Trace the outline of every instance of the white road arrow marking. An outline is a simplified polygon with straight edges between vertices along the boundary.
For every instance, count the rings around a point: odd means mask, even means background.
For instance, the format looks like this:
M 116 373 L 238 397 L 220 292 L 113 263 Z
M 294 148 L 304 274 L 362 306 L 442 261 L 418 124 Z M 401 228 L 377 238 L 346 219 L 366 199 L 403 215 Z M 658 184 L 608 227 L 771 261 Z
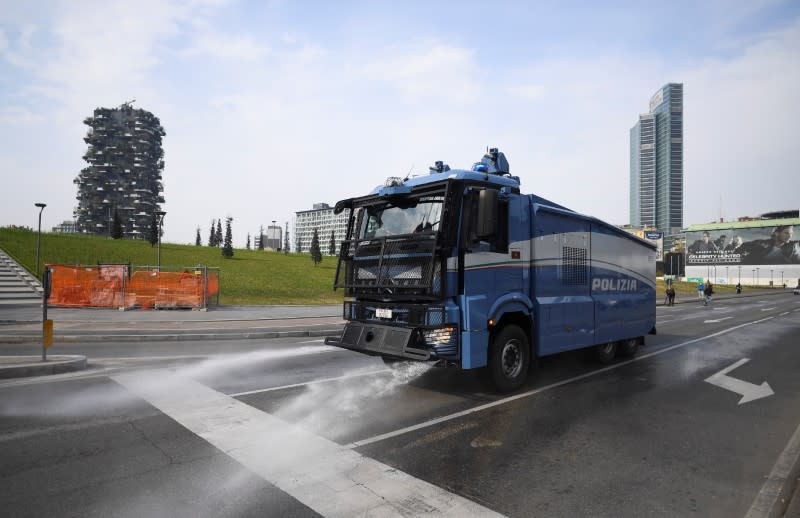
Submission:
M 718 319 L 706 320 L 705 319 L 704 323 L 716 323 L 729 319 L 734 318 L 731 316 L 727 317 L 723 317 Z
M 732 371 L 750 360 L 747 358 L 743 358 L 730 366 L 705 379 L 704 381 L 739 394 L 743 396 L 738 405 L 769 396 L 773 395 L 774 392 L 766 381 L 760 385 L 756 385 L 733 377 L 727 376 L 727 373 Z

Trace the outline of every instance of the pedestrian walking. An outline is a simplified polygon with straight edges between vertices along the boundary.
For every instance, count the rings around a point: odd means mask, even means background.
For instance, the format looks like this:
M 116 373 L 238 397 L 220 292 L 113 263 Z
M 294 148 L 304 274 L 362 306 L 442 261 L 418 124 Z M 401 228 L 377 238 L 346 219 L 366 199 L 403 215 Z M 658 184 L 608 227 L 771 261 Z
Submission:
M 736 291 L 737 295 L 742 293 L 742 287 L 740 283 L 737 283 L 736 287 Z
M 706 306 L 711 303 L 713 294 L 714 292 L 712 283 L 709 281 L 706 285 L 703 292 L 705 296 L 704 302 L 704 306 Z
M 700 281 L 697 286 L 698 293 L 698 297 L 699 301 L 704 299 L 704 294 L 705 286 L 703 282 L 704 281 Z
M 674 306 L 675 296 L 675 290 L 671 283 L 667 288 L 667 298 L 668 302 L 667 305 L 670 306 Z

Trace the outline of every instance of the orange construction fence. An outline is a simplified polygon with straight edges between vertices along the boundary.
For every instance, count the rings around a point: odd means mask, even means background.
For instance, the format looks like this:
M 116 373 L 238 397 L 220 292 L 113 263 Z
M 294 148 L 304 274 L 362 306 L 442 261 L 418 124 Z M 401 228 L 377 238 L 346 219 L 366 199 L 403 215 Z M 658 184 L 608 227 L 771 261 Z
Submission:
M 46 266 L 51 270 L 51 290 L 49 305 L 69 307 L 170 308 L 203 308 L 218 302 L 219 290 L 219 270 L 215 268 L 199 267 L 187 268 L 177 272 L 144 269 L 131 272 L 129 265 L 107 265 L 87 266 L 58 264 Z

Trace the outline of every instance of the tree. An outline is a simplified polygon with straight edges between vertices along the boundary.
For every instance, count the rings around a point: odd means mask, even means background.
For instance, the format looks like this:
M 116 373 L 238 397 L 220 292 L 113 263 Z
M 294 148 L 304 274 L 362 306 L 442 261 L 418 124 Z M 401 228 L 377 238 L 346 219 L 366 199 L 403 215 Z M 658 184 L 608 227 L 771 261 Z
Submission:
M 329 255 L 334 256 L 336 253 L 336 248 L 335 233 L 332 229 L 329 243 L 329 247 L 328 251 Z
M 115 208 L 112 225 L 111 234 L 112 239 L 121 239 L 123 236 L 122 223 L 117 210 Z
M 288 224 L 287 222 L 286 232 L 285 230 L 284 249 L 284 254 L 288 254 L 289 252 L 290 244 L 288 228 Z
M 158 217 L 154 212 L 152 219 L 150 227 L 148 234 L 148 240 L 152 246 L 150 247 L 155 246 L 158 242 L 159 236 L 159 232 Z
M 261 225 L 259 229 L 259 242 L 258 249 L 262 251 L 264 250 L 264 238 L 263 225 Z
M 246 247 L 247 250 L 250 250 L 251 248 L 251 242 L 250 235 L 248 232 L 247 236 Z
M 226 220 L 226 231 L 224 239 L 224 244 L 222 250 L 222 256 L 228 258 L 233 257 L 234 253 L 232 245 L 232 241 L 231 222 L 233 218 L 229 217 Z
M 208 246 L 211 247 L 215 247 L 216 245 L 216 234 L 215 229 L 214 220 L 212 219 L 209 237 L 208 242 Z
M 310 252 L 312 260 L 316 267 L 322 260 L 322 254 L 320 248 L 319 239 L 317 229 L 314 230 L 310 247 Z
M 219 247 L 219 246 L 223 245 L 223 237 L 221 223 L 221 219 L 217 219 L 217 226 L 215 240 L 215 246 Z
M 195 245 L 197 246 L 201 246 L 202 242 L 201 243 L 200 229 L 199 225 L 196 230 L 196 236 Z

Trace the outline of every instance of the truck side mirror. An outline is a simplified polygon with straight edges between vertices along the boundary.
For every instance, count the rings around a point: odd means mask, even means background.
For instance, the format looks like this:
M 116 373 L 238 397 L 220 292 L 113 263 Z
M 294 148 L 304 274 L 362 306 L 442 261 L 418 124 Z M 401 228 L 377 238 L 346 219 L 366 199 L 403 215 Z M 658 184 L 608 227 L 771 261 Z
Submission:
M 477 222 L 476 234 L 479 239 L 487 238 L 495 235 L 497 228 L 498 204 L 498 191 L 490 189 L 484 189 L 479 192 Z

